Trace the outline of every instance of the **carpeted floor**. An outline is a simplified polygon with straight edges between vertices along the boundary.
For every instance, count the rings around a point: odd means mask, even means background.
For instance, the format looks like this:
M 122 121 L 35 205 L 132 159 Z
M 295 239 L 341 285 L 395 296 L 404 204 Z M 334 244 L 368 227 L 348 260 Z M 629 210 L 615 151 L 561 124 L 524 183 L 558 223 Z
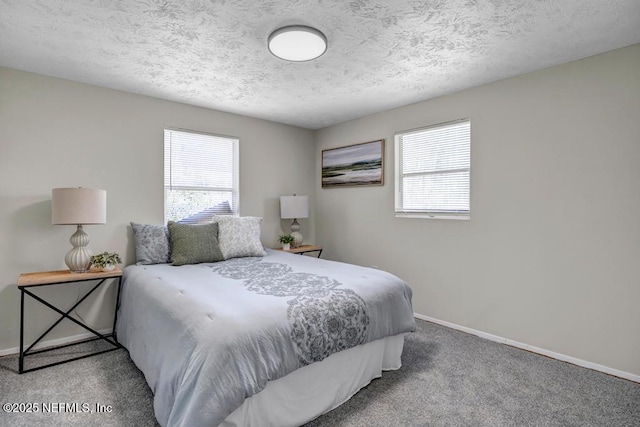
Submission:
M 640 426 L 640 384 L 631 382 L 492 342 L 467 334 L 418 320 L 416 333 L 407 336 L 403 358 L 403 366 L 400 370 L 385 373 L 343 405 L 309 423 L 307 427 L 334 426 L 356 427 L 368 426 Z M 0 411 L 0 426 L 155 426 L 151 391 L 124 349 L 21 375 L 17 374 L 17 356 L 0 357 L 0 403 L 36 403 L 40 412 L 19 414 Z M 27 359 L 27 368 L 51 361 L 53 352 Z M 63 412 L 65 404 L 88 404 L 89 413 Z M 96 412 L 96 404 L 112 407 L 111 411 Z M 43 413 L 43 402 L 56 412 Z M 59 350 L 68 354 L 74 350 Z

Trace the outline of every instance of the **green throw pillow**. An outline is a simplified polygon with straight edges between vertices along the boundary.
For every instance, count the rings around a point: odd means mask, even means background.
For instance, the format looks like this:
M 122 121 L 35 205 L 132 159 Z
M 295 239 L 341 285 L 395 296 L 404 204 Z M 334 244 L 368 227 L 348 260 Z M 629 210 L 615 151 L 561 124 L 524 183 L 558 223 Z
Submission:
M 188 264 L 192 264 L 223 261 L 224 259 L 219 247 L 218 236 L 218 223 L 198 224 L 183 224 L 169 221 L 168 226 L 171 249 L 171 257 L 172 265 L 177 266 Z

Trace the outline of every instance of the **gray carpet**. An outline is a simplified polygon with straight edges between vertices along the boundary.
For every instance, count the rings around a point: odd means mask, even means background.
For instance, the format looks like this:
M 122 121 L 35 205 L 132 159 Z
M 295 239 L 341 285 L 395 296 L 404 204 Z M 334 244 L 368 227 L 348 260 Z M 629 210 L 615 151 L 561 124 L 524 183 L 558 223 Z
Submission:
M 397 371 L 387 372 L 338 408 L 309 423 L 307 427 L 332 426 L 358 427 L 363 426 L 633 426 L 640 427 L 640 384 L 635 383 L 481 339 L 477 337 L 422 321 L 417 321 L 417 332 L 407 337 L 403 357 L 403 368 Z M 155 426 L 151 393 L 142 375 L 130 360 L 125 349 L 21 375 L 17 375 L 17 356 L 0 357 L 0 402 L 39 403 L 40 413 L 17 414 L 0 412 L 0 426 L 81 426 L 98 425 L 121 426 Z M 93 413 L 41 413 L 43 403 L 88 403 Z M 51 353 L 27 359 L 27 368 L 52 361 Z M 95 413 L 95 403 L 113 406 L 112 412 Z M 82 350 L 63 349 L 59 351 L 68 354 Z

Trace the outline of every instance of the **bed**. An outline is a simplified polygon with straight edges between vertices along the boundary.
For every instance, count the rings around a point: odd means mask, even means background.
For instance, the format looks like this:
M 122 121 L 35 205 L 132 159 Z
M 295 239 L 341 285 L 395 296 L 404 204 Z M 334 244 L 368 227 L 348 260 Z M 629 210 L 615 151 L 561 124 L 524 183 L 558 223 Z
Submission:
M 385 370 L 399 369 L 405 333 L 415 330 L 411 301 L 411 287 L 395 276 L 380 270 L 266 249 L 266 256 L 233 258 L 224 261 L 176 266 L 168 264 L 132 265 L 125 268 L 118 315 L 117 336 L 145 377 L 154 394 L 154 408 L 157 420 L 163 426 L 298 426 L 340 405 Z

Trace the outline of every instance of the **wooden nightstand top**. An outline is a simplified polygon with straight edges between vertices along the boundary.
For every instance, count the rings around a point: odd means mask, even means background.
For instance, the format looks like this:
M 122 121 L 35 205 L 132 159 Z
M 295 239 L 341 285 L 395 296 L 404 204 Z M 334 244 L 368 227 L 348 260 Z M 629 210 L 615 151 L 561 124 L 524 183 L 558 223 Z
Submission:
M 82 281 L 122 276 L 122 271 L 117 267 L 111 271 L 93 271 L 85 273 L 74 273 L 69 270 L 24 273 L 20 275 L 17 282 L 18 286 L 24 286 L 59 283 Z
M 281 248 L 275 248 L 273 249 L 285 252 L 297 254 L 301 254 L 309 252 L 313 252 L 317 251 L 321 253 L 323 249 L 321 246 L 313 245 L 302 245 L 291 249 L 287 251 Z

